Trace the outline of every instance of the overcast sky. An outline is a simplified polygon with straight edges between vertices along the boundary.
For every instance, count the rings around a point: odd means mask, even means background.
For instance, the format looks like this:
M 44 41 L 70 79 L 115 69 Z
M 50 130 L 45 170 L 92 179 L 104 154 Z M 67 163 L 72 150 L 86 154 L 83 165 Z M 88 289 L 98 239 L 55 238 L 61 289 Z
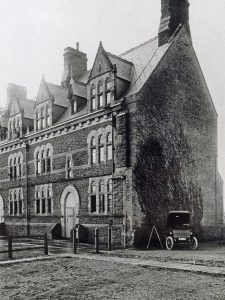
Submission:
M 68 46 L 75 47 L 77 41 L 80 41 L 80 50 L 88 53 L 89 67 L 91 67 L 100 40 L 106 50 L 115 54 L 119 54 L 157 35 L 160 17 L 160 0 L 6 0 L 0 0 L 0 106 L 4 106 L 6 102 L 6 87 L 9 82 L 23 85 L 27 87 L 29 97 L 34 98 L 37 92 L 43 72 L 47 81 L 55 83 L 60 83 L 63 67 L 63 49 Z M 225 61 L 225 0 L 190 0 L 190 23 L 194 47 L 198 57 L 216 107 L 219 115 L 219 168 L 225 180 L 225 165 L 224 161 L 225 145 L 224 133 L 225 121 Z

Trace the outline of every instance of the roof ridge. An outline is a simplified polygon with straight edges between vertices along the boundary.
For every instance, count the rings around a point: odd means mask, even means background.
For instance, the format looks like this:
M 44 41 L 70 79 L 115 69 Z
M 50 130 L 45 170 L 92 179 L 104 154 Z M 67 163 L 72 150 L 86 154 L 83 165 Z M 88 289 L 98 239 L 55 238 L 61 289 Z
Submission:
M 155 37 L 140 44 L 126 51 L 121 54 L 120 53 L 120 57 L 134 51 L 135 50 L 153 41 L 159 38 L 158 37 L 157 35 L 156 37 Z
M 107 54 L 115 58 L 127 63 L 133 65 L 133 63 L 117 55 L 113 54 L 109 52 L 107 52 Z
M 66 90 L 66 88 L 65 88 L 60 85 L 49 82 L 46 81 L 47 84 L 50 85 L 57 87 L 61 89 Z

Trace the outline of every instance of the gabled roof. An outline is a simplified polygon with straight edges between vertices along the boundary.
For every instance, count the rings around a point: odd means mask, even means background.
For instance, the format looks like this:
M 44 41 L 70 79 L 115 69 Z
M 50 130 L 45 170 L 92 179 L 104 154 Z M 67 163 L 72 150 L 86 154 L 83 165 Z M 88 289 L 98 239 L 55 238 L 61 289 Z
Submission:
M 63 86 L 53 84 L 48 82 L 46 82 L 50 92 L 51 96 L 55 97 L 54 98 L 54 104 L 65 107 L 68 107 L 69 103 L 67 97 L 68 93 L 68 89 L 66 88 L 61 87 Z
M 41 81 L 38 93 L 36 100 L 36 105 L 37 105 L 47 100 L 54 99 L 54 103 L 57 105 L 64 107 L 68 107 L 69 102 L 68 104 L 67 96 L 68 92 L 67 88 L 62 87 L 62 86 L 50 83 L 45 80 L 44 76 L 43 76 Z
M 132 72 L 133 68 L 133 63 L 126 60 L 118 56 L 112 54 L 108 52 L 107 53 L 109 58 L 113 66 L 115 64 L 117 68 L 117 75 L 118 77 L 123 79 L 127 81 L 131 81 Z
M 34 110 L 35 102 L 34 100 L 22 99 L 20 100 L 19 101 L 20 105 L 24 112 L 24 117 L 29 119 L 33 119 L 34 117 Z
M 86 84 L 84 84 L 80 82 L 75 81 L 72 79 L 71 78 L 71 82 L 69 90 L 69 95 L 71 95 L 71 91 L 73 95 L 81 97 L 87 99 L 87 88 Z
M 134 67 L 133 69 L 131 82 L 130 87 L 127 93 L 129 95 L 136 93 L 140 90 L 155 68 L 156 67 L 170 45 L 170 42 L 158 48 L 158 38 L 156 37 L 148 41 L 120 55 L 120 57 L 129 61 L 133 63 Z

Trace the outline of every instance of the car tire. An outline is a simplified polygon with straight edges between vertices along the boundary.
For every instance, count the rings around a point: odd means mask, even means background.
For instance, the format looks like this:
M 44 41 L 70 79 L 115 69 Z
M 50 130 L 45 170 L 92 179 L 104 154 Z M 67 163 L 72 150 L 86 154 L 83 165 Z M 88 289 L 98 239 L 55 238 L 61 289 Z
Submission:
M 198 241 L 196 237 L 191 237 L 190 243 L 192 250 L 197 250 L 198 248 Z
M 170 236 L 169 235 L 166 239 L 166 249 L 170 251 L 171 250 L 172 250 L 174 245 L 174 241 L 172 237 Z

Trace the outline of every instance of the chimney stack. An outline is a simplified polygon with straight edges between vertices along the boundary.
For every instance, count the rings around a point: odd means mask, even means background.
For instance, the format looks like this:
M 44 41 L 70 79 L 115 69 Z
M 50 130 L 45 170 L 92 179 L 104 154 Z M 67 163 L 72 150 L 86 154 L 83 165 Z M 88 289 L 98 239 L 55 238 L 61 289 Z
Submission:
M 187 30 L 190 35 L 189 16 L 189 1 L 187 0 L 161 0 L 161 17 L 158 35 L 158 40 L 159 46 L 160 46 L 168 42 L 171 37 L 175 32 L 180 24 L 185 25 Z
M 69 47 L 65 48 L 64 51 L 64 69 L 61 84 L 64 88 L 69 86 L 71 77 L 75 80 L 77 80 L 86 70 L 87 72 L 87 55 L 79 50 L 79 43 L 76 43 L 76 49 Z

